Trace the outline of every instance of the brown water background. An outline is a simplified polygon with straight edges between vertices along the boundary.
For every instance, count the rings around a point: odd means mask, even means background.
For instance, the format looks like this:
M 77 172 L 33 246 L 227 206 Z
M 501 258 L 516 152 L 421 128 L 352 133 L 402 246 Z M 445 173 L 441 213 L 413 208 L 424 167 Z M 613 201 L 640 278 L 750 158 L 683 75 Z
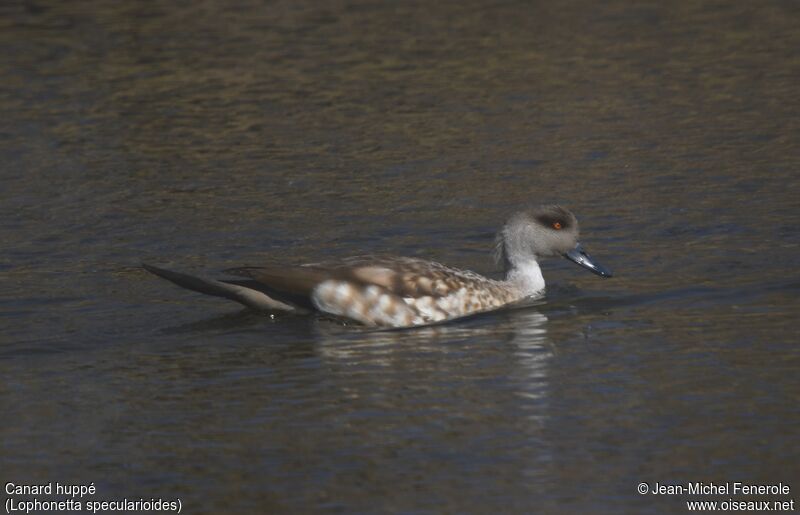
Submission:
M 96 483 L 98 499 L 180 497 L 187 513 L 393 512 L 398 513 L 685 513 L 687 496 L 638 495 L 637 483 L 739 482 L 790 484 L 792 494 L 767 499 L 800 501 L 800 350 L 797 345 L 800 284 L 800 5 L 796 2 L 519 2 L 218 1 L 64 2 L 44 1 L 0 3 L 0 481 Z M 227 302 L 180 290 L 140 270 L 140 260 L 205 275 L 227 267 L 271 260 L 298 262 L 379 251 L 420 256 L 488 273 L 493 235 L 509 212 L 535 202 L 563 202 L 579 215 L 585 247 L 617 275 L 607 282 L 560 259 L 543 263 L 549 293 L 538 306 L 429 330 L 371 334 L 320 320 L 250 314 Z

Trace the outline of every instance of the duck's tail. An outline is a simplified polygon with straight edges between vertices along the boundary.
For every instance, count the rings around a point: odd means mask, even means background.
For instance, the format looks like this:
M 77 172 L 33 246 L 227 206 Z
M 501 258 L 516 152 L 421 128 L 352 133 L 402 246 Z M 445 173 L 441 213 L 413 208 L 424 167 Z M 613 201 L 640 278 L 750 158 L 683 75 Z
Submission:
M 181 287 L 204 294 L 226 298 L 260 311 L 275 312 L 297 312 L 302 310 L 298 307 L 276 300 L 261 291 L 238 284 L 218 280 L 201 278 L 165 269 L 142 263 L 142 267 L 146 270 Z

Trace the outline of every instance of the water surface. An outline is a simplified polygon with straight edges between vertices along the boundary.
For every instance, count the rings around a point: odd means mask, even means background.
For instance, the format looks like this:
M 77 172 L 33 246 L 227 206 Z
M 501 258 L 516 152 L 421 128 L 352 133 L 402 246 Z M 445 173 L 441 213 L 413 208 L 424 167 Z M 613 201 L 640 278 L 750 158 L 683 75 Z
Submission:
M 800 258 L 799 148 L 800 16 L 795 2 L 623 2 L 381 3 L 359 2 L 39 2 L 0 6 L 0 390 L 3 481 L 96 483 L 99 499 L 180 497 L 189 513 L 403 512 L 684 513 L 687 497 L 638 495 L 637 483 L 725 482 L 790 483 L 794 500 L 800 490 L 800 352 L 796 346 Z M 548 296 L 535 306 L 441 327 L 400 332 L 368 332 L 318 319 L 261 316 L 172 286 L 139 269 L 141 260 L 200 274 L 267 260 L 302 262 L 378 251 L 420 256 L 490 274 L 492 236 L 511 210 L 536 202 L 561 202 L 577 213 L 585 247 L 616 274 L 607 282 L 559 259 L 544 262 Z

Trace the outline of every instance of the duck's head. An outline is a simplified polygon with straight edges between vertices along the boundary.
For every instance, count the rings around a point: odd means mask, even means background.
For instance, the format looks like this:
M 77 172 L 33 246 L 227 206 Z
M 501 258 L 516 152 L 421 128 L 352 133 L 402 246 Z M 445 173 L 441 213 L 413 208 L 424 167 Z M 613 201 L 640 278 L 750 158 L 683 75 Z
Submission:
M 604 267 L 593 261 L 579 243 L 579 227 L 576 217 L 568 210 L 558 205 L 543 205 L 514 214 L 506 223 L 498 235 L 496 246 L 496 259 L 508 270 L 532 260 L 537 261 L 542 257 L 561 255 L 600 276 L 611 277 L 612 273 Z

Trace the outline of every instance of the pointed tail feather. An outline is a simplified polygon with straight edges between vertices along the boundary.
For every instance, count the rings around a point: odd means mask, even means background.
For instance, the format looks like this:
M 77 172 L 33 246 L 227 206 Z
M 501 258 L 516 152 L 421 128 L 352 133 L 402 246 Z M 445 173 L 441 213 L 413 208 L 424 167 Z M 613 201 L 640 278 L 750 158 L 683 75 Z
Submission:
M 253 309 L 272 312 L 279 311 L 285 311 L 294 312 L 299 311 L 297 307 L 275 300 L 264 293 L 247 287 L 211 279 L 205 279 L 156 267 L 142 262 L 142 267 L 146 270 L 181 287 L 204 294 L 226 298 L 235 301 Z

